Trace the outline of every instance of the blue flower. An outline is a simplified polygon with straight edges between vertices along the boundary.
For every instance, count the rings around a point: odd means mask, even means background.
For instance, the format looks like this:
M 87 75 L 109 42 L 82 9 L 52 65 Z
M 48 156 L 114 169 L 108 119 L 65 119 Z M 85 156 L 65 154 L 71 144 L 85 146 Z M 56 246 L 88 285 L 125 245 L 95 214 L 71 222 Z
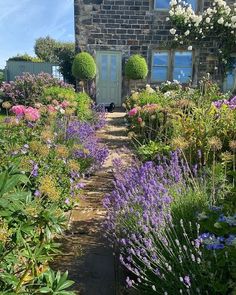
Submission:
M 211 250 L 220 250 L 224 248 L 225 246 L 222 244 L 208 244 L 207 246 L 206 244 L 206 249 Z

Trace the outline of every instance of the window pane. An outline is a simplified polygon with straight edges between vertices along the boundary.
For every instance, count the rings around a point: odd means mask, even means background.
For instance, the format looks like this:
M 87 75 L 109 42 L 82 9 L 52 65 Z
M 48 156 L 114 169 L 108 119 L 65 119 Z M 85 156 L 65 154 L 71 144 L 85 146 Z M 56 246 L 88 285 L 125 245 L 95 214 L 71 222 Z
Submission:
M 175 52 L 174 62 L 174 66 L 177 67 L 192 67 L 192 53 L 190 52 Z
M 168 74 L 168 67 L 153 67 L 152 70 L 152 81 L 157 81 L 162 82 L 167 80 Z
M 102 55 L 101 58 L 101 79 L 103 80 L 107 80 L 107 72 L 108 60 L 108 56 L 106 55 Z
M 153 65 L 156 66 L 167 66 L 168 64 L 168 53 L 166 52 L 156 52 L 158 53 L 154 53 L 153 56 Z
M 192 68 L 184 68 L 180 67 L 182 68 L 174 68 L 173 79 L 179 81 L 181 83 L 185 83 L 189 82 L 190 79 L 191 81 L 192 75 Z
M 110 71 L 111 71 L 110 75 L 111 81 L 116 81 L 117 79 L 117 59 L 115 55 L 113 55 L 111 56 L 111 60 Z
M 169 9 L 170 5 L 169 4 L 170 0 L 155 0 L 155 4 L 154 8 L 157 9 Z

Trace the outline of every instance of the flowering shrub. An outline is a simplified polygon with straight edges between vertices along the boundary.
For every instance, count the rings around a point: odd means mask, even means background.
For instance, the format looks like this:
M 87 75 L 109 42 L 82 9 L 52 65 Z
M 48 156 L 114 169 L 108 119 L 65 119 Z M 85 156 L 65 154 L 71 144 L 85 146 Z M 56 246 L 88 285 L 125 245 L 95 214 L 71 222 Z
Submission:
M 1 271 L 0 278 L 0 288 L 2 293 L 21 294 L 39 294 L 43 293 L 47 290 L 53 293 L 60 289 L 65 295 L 75 294 L 65 290 L 74 283 L 68 280 L 67 272 L 62 275 L 59 271 L 56 275 L 50 268 L 48 263 L 52 260 L 53 255 L 58 252 L 58 245 L 52 239 L 62 233 L 66 219 L 62 211 L 53 204 L 47 202 L 42 198 L 34 198 L 30 190 L 24 190 L 25 185 L 29 183 L 29 179 L 19 171 L 17 165 L 12 162 L 8 168 L 0 167 L 0 196 L 1 200 L 0 209 L 0 255 L 1 259 L 0 264 Z
M 170 2 L 171 6 L 169 13 L 174 27 L 170 29 L 170 33 L 174 36 L 175 41 L 177 41 L 181 44 L 193 42 L 195 45 L 197 40 L 200 46 L 202 40 L 206 40 L 210 37 L 214 39 L 218 47 L 218 55 L 220 56 L 220 60 L 230 68 L 231 55 L 236 44 L 236 3 L 230 7 L 225 0 L 213 0 L 212 5 L 201 13 L 197 14 L 190 5 L 180 0 L 173 0 Z M 193 46 L 189 46 L 189 50 L 191 50 Z
M 8 83 L 3 83 L 0 89 L 0 92 L 2 92 L 3 99 L 9 101 L 14 105 L 19 104 L 34 106 L 35 102 L 39 102 L 42 96 L 45 88 L 55 86 L 66 88 L 73 89 L 72 85 L 64 83 L 64 82 L 52 77 L 51 75 L 44 73 L 38 75 L 34 75 L 27 73 L 23 75 L 16 78 L 16 80 Z
M 172 153 L 170 160 L 162 159 L 156 165 L 152 162 L 147 162 L 141 165 L 137 163 L 127 169 L 123 169 L 119 159 L 115 162 L 117 169 L 114 191 L 104 199 L 104 205 L 108 212 L 106 222 L 107 235 L 113 243 L 117 243 L 121 252 L 120 261 L 129 270 L 129 275 L 126 281 L 129 287 L 134 287 L 144 294 L 174 294 L 178 291 L 181 294 L 229 294 L 236 286 L 232 284 L 236 259 L 233 244 L 234 236 L 227 231 L 225 237 L 220 239 L 213 235 L 204 233 L 196 217 L 196 213 L 207 209 L 208 200 L 203 186 L 191 181 L 191 171 L 178 158 L 178 153 Z M 230 245 L 221 253 L 223 246 L 212 246 L 222 244 L 222 242 Z M 216 253 L 210 251 L 213 250 L 221 251 Z M 228 221 L 233 221 L 228 216 Z M 224 258 L 228 255 L 228 260 Z

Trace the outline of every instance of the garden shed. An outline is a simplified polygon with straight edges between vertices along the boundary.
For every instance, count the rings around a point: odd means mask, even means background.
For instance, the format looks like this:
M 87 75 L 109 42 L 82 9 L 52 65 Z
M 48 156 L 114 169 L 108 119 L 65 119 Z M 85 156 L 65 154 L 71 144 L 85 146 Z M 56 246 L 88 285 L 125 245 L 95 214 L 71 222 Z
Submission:
M 24 61 L 20 61 L 8 60 L 6 64 L 5 76 L 5 80 L 8 82 L 10 81 L 14 81 L 17 76 L 22 76 L 23 73 L 28 73 L 37 75 L 38 74 L 43 72 L 46 73 L 51 74 L 52 76 L 61 80 L 63 80 L 63 77 L 59 70 L 59 66 L 57 64 L 45 62 L 38 62 Z

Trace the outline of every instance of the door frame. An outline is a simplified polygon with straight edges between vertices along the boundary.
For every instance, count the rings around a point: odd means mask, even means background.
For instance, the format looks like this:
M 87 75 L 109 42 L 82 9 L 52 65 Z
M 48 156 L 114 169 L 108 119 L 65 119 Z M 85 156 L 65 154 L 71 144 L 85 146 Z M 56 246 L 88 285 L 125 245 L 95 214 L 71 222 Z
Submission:
M 118 79 L 118 83 L 119 83 L 118 87 L 119 95 L 118 101 L 119 101 L 117 106 L 120 107 L 122 103 L 121 95 L 122 93 L 122 51 L 118 50 L 97 50 L 95 53 L 95 57 L 97 69 L 96 82 L 96 102 L 97 100 L 99 87 L 97 87 L 99 84 L 99 78 L 98 63 L 98 59 L 99 55 L 104 54 L 114 54 L 119 55 L 120 61 L 119 60 L 120 65 L 120 69 L 118 73 L 120 79 Z

